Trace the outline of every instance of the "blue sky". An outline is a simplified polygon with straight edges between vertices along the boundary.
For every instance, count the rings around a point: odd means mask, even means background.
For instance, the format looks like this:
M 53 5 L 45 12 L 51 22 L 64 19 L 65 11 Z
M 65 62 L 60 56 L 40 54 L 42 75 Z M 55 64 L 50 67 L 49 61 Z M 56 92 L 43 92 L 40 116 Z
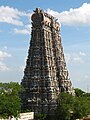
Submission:
M 37 7 L 39 7 L 50 14 L 51 14 L 56 17 L 61 24 L 61 32 L 62 42 L 64 49 L 64 50 L 67 66 L 69 73 L 69 77 L 70 77 L 74 87 L 77 88 L 77 87 L 82 89 L 88 92 L 90 92 L 90 0 L 73 0 L 75 1 L 69 0 L 62 0 L 64 1 L 58 0 L 7 0 L 0 0 L 0 82 L 8 82 L 13 81 L 20 82 L 23 77 L 23 68 L 25 67 L 25 63 L 27 56 L 29 46 L 31 30 L 31 20 L 30 18 L 32 14 L 34 9 Z

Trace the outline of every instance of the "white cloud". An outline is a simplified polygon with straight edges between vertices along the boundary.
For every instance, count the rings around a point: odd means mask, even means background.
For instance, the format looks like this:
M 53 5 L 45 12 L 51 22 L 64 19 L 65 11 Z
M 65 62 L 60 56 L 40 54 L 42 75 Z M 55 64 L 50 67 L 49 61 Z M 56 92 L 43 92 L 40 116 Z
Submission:
M 3 31 L 1 30 L 0 30 L 1 33 Z
M 31 24 L 27 24 L 29 25 L 25 25 L 24 28 L 25 29 L 19 29 L 15 28 L 14 31 L 14 33 L 19 34 L 30 34 L 31 32 Z
M 71 60 L 71 55 L 67 53 L 65 53 L 65 57 L 66 63 L 69 63 Z
M 0 71 L 6 71 L 10 70 L 4 63 L 0 62 Z
M 30 34 L 31 30 L 31 23 L 30 25 L 31 21 L 31 18 L 30 18 L 32 14 L 30 11 L 29 13 L 22 11 L 18 11 L 20 10 L 7 6 L 1 6 L 0 9 L 0 22 L 3 22 L 15 25 L 21 27 L 19 26 L 23 26 L 23 30 L 22 28 L 14 28 L 14 33 L 19 34 Z M 27 22 L 27 25 L 25 25 L 25 22 Z M 1 29 L 0 32 L 2 32 Z M 26 17 L 26 21 L 25 19 Z
M 74 57 L 73 59 L 75 63 L 84 63 L 83 59 L 81 57 L 77 56 L 78 57 Z
M 23 64 L 22 66 L 20 66 L 19 70 L 20 72 L 24 71 L 25 67 Z
M 30 32 L 31 32 L 31 29 L 32 25 L 31 24 L 27 24 L 26 26 L 25 24 L 25 28 Z
M 19 29 L 15 28 L 14 31 L 14 33 L 19 34 L 30 34 L 29 30 L 25 29 Z
M 86 56 L 87 55 L 83 52 L 81 51 L 78 53 L 82 56 Z
M 61 23 L 65 25 L 90 25 L 90 4 L 88 3 L 84 3 L 81 7 L 73 9 L 72 7 L 69 11 L 64 11 L 60 13 L 59 12 L 48 9 L 47 11 L 50 15 L 51 14 L 57 18 L 58 18 Z
M 87 75 L 84 76 L 85 80 L 90 79 L 90 77 Z
M 6 6 L 1 6 L 0 9 L 0 22 L 4 22 L 12 24 L 19 26 L 23 26 L 23 22 L 21 20 L 21 16 L 27 16 L 25 12 L 21 12 L 17 9 L 15 9 L 11 7 L 8 6 L 4 7 Z
M 86 57 L 86 53 L 81 51 L 79 53 L 75 54 L 73 54 L 73 61 L 77 63 L 81 63 L 81 64 L 85 62 L 86 58 L 85 60 Z
M 7 50 L 9 48 L 6 46 L 4 46 L 4 49 Z
M 10 54 L 6 52 L 0 51 L 0 61 L 4 59 L 4 58 L 11 57 L 11 54 Z
M 7 66 L 4 62 L 3 64 L 3 60 L 6 58 L 11 57 L 11 54 L 10 54 L 6 52 L 0 51 L 0 71 L 7 71 L 11 69 L 8 67 Z
M 88 58 L 88 61 L 90 61 L 90 58 Z
M 65 57 L 66 63 L 70 64 L 68 63 L 72 64 L 71 63 L 81 64 L 85 62 L 85 60 L 89 59 L 87 57 L 86 59 L 86 54 L 85 53 L 80 51 L 81 52 L 75 53 L 70 53 L 72 54 L 68 53 L 65 53 Z
M 68 11 L 59 12 L 49 9 L 47 9 L 47 11 L 48 13 L 53 15 L 54 16 L 60 20 L 58 21 L 65 25 L 90 25 L 90 3 L 84 3 L 81 7 L 77 8 L 73 9 L 75 8 L 70 8 L 70 10 Z M 24 24 L 22 19 L 23 15 L 24 17 L 25 15 L 27 20 L 28 18 L 28 22 L 31 23 L 31 17 L 32 13 L 30 12 L 28 13 L 23 11 L 19 11 L 18 9 L 12 7 L 6 6 L 0 6 L 0 22 L 4 22 L 15 25 L 20 26 L 24 26 Z M 22 30 L 21 33 L 24 33 L 23 31 L 25 30 Z M 1 29 L 0 32 L 2 32 Z M 26 34 L 26 31 L 25 33 Z

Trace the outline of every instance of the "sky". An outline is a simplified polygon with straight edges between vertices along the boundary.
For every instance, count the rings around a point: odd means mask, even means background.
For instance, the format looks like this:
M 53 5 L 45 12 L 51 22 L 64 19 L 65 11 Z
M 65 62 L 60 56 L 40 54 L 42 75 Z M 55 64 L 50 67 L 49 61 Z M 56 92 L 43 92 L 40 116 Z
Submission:
M 60 33 L 61 35 L 64 52 L 67 65 L 67 68 L 69 72 L 69 76 L 72 82 L 74 88 L 79 88 L 86 91 L 86 92 L 90 92 L 90 0 L 0 0 L 0 82 L 9 82 L 11 81 L 20 83 L 22 78 L 23 78 L 23 71 L 25 67 L 27 55 L 28 55 L 28 49 L 30 44 L 31 32 L 31 16 L 34 10 L 39 7 L 40 8 L 44 11 L 56 17 L 61 25 L 61 29 Z

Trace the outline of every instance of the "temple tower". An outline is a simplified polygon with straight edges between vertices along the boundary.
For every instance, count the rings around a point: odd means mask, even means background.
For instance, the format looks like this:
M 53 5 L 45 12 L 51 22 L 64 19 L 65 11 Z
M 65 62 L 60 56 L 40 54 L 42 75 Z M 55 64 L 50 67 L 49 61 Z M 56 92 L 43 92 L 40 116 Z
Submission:
M 69 92 L 71 95 L 72 91 L 72 85 L 68 75 L 68 71 L 67 71 L 65 59 L 62 44 L 60 34 L 60 26 L 59 24 L 54 17 L 44 12 L 38 8 L 36 8 L 31 18 L 32 20 L 32 28 L 30 46 L 28 52 L 28 56 L 26 62 L 26 66 L 24 72 L 24 76 L 21 83 L 24 87 L 26 91 L 24 92 L 22 96 L 23 102 L 23 107 L 26 109 L 30 109 L 36 113 L 40 113 L 53 114 L 53 112 L 57 106 L 56 100 L 60 92 Z

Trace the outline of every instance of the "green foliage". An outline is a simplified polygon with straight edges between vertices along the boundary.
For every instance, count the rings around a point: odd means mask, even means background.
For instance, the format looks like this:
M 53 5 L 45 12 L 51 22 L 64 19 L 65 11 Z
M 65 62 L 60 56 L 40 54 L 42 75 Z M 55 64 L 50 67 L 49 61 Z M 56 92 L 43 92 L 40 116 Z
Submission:
M 60 120 L 58 119 L 63 120 L 70 120 L 70 119 L 72 115 L 73 107 L 74 97 L 69 94 L 65 93 L 61 93 L 58 99 L 58 106 L 56 112 L 57 120 Z
M 31 109 L 22 109 L 21 107 L 21 113 L 30 112 L 32 112 Z
M 80 92 L 77 96 L 73 96 L 67 93 L 61 93 L 59 97 L 58 98 L 58 104 L 57 108 L 56 113 L 57 120 L 60 120 L 58 119 L 63 120 L 74 120 L 80 118 L 82 118 L 90 114 L 90 96 L 88 97 L 85 96 L 86 94 L 80 91 Z
M 87 99 L 89 98 L 83 97 L 76 97 L 75 99 L 74 108 L 73 117 L 74 119 L 81 118 L 82 118 L 90 114 L 90 100 Z
M 82 97 L 85 93 L 85 92 L 78 88 L 76 88 L 75 91 L 76 96 L 78 97 Z
M 9 82 L 11 83 L 0 83 L 0 116 L 6 118 L 8 118 L 10 116 L 15 116 L 15 117 L 20 113 L 21 107 L 21 100 L 19 96 L 19 94 L 22 88 L 19 84 L 14 82 Z
M 45 120 L 47 116 L 46 114 L 36 114 L 35 116 L 35 120 Z

